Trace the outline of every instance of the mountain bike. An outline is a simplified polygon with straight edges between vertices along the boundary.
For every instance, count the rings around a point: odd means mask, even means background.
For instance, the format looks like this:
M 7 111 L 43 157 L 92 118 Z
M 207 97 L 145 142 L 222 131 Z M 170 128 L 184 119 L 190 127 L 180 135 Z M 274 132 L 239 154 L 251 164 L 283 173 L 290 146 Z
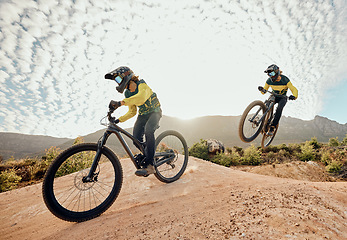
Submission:
M 142 162 L 145 157 L 145 142 L 141 142 L 134 138 L 130 133 L 118 126 L 115 122 L 115 118 L 110 115 L 115 111 L 110 109 L 106 116 L 99 122 L 108 127 L 97 143 L 83 143 L 72 146 L 59 154 L 49 167 L 44 177 L 42 188 L 44 201 L 49 210 L 57 217 L 63 220 L 73 222 L 79 222 L 86 221 L 99 216 L 111 206 L 119 195 L 122 186 L 123 176 L 123 172 L 121 164 L 116 154 L 109 148 L 105 145 L 110 135 L 114 133 L 137 169 L 142 168 Z M 160 181 L 167 183 L 173 182 L 179 179 L 185 171 L 188 161 L 188 149 L 187 144 L 183 136 L 179 133 L 173 130 L 169 130 L 161 133 L 156 139 L 155 144 L 156 150 L 154 158 L 155 177 Z M 139 154 L 134 155 L 122 135 L 122 134 L 131 139 L 133 143 L 139 150 Z
M 247 143 L 254 141 L 261 132 L 263 135 L 261 142 L 262 149 L 266 149 L 270 145 L 274 138 L 280 125 L 276 125 L 272 135 L 269 135 L 268 132 L 272 121 L 274 117 L 274 113 L 275 97 L 281 97 L 289 99 L 287 96 L 278 94 L 272 91 L 264 90 L 271 94 L 268 99 L 263 102 L 259 100 L 257 100 L 248 105 L 241 117 L 239 125 L 239 136 L 241 140 Z

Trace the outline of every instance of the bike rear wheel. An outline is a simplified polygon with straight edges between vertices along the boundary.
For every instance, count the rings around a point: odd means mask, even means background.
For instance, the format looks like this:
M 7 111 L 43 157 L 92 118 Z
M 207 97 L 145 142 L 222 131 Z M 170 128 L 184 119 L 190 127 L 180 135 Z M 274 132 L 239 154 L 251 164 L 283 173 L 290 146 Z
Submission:
M 261 101 L 257 100 L 257 101 L 252 102 L 245 110 L 242 116 L 241 117 L 239 125 L 239 136 L 242 141 L 246 142 L 250 142 L 254 140 L 259 134 L 260 133 L 264 123 L 265 122 L 260 120 L 266 110 L 266 108 L 265 104 Z
M 66 221 L 79 222 L 89 220 L 98 216 L 104 212 L 110 207 L 117 197 L 121 189 L 123 176 L 122 173 L 122 168 L 118 159 L 111 150 L 104 146 L 101 153 L 100 160 L 91 181 L 85 181 L 84 176 L 85 178 L 88 174 L 99 145 L 93 143 L 82 143 L 84 144 L 75 145 L 64 151 L 52 162 L 45 175 L 43 182 L 42 191 L 45 204 L 52 213 L 59 218 Z
M 154 163 L 156 170 L 155 176 L 159 180 L 166 183 L 174 182 L 180 178 L 184 172 L 187 166 L 188 162 L 188 147 L 186 142 L 183 136 L 179 133 L 175 131 L 170 130 L 162 133 L 156 138 L 156 155 L 154 159 Z M 167 155 L 167 157 L 164 156 Z

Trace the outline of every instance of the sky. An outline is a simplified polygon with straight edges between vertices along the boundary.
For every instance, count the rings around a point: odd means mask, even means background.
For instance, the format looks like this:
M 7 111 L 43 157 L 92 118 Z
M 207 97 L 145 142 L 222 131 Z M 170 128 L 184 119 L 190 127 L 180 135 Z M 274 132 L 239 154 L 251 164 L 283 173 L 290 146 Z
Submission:
M 265 84 L 267 77 L 264 72 L 267 66 L 276 63 L 300 93 L 298 99 L 287 103 L 282 115 L 308 120 L 320 115 L 343 124 L 347 122 L 346 104 L 347 100 L 347 0 L 330 1 L 270 0 L 241 0 L 237 1 L 217 0 L 213 1 L 191 0 L 164 1 L 156 0 L 59 0 L 0 0 L 0 131 L 73 138 L 91 133 L 103 128 L 99 120 L 107 114 L 109 100 L 122 100 L 124 96 L 116 91 L 116 82 L 103 79 L 106 73 L 120 66 L 128 66 L 156 92 L 161 103 L 164 115 L 187 119 L 210 115 L 239 116 L 251 101 L 267 99 L 256 88 Z M 113 115 L 119 117 L 127 112 L 127 107 L 122 107 Z M 132 126 L 136 117 L 120 125 L 124 127 Z

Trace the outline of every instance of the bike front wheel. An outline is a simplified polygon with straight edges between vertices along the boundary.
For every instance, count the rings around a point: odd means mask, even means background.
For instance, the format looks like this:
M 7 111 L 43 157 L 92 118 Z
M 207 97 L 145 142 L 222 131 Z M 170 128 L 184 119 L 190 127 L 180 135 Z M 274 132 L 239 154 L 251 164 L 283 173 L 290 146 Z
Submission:
M 156 153 L 154 159 L 154 163 L 156 171 L 155 175 L 157 179 L 163 182 L 168 183 L 173 182 L 177 180 L 181 177 L 185 170 L 187 166 L 188 162 L 188 147 L 186 142 L 183 136 L 179 133 L 175 131 L 170 130 L 162 133 L 157 137 L 156 142 Z
M 111 150 L 104 146 L 101 153 L 100 159 L 91 180 L 86 181 L 86 177 L 89 173 L 90 168 L 94 160 L 99 145 L 92 143 L 82 143 L 84 144 L 75 145 L 64 151 L 52 162 L 45 175 L 42 187 L 42 191 L 45 204 L 52 213 L 59 218 L 66 221 L 79 222 L 89 220 L 98 216 L 104 212 L 110 207 L 117 197 L 121 189 L 123 176 L 122 173 L 122 168 L 116 155 Z
M 245 110 L 242 116 L 241 117 L 239 125 L 239 136 L 242 141 L 247 142 L 247 143 L 252 141 L 258 136 L 262 129 L 264 122 L 262 118 L 263 115 L 266 110 L 266 106 L 263 102 L 258 100 L 251 103 Z

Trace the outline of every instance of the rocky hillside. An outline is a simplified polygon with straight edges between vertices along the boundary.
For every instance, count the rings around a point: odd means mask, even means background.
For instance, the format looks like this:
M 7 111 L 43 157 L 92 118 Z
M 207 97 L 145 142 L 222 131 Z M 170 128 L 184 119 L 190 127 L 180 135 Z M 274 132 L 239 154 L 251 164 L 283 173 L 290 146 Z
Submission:
M 245 147 L 251 144 L 260 144 L 261 138 L 259 137 L 253 142 L 249 144 L 244 143 L 239 139 L 238 132 L 238 128 L 240 116 L 208 116 L 187 120 L 183 120 L 167 116 L 163 116 L 160 122 L 160 127 L 156 133 L 158 134 L 169 129 L 173 129 L 178 131 L 184 135 L 189 147 L 201 139 L 207 139 L 212 138 L 221 141 L 228 147 L 236 146 Z M 297 143 L 304 142 L 310 139 L 315 136 L 319 142 L 328 142 L 330 138 L 338 137 L 340 141 L 347 135 L 347 124 L 341 124 L 323 117 L 317 116 L 312 120 L 307 121 L 289 117 L 282 117 L 280 124 L 280 128 L 273 143 L 275 145 L 283 143 Z M 55 138 L 44 136 L 35 136 L 7 133 L 0 133 L 1 144 L 0 153 L 5 159 L 11 156 L 20 157 L 40 152 L 51 146 L 59 146 L 62 150 L 72 145 L 73 139 L 67 139 Z M 125 154 L 116 137 L 113 134 L 108 140 L 107 145 L 121 155 Z M 90 134 L 83 137 L 86 142 L 96 142 L 103 135 L 104 129 Z M 131 133 L 133 129 L 128 129 Z M 132 146 L 131 141 L 128 145 Z
M 0 155 L 3 159 L 7 159 L 12 156 L 17 159 L 32 155 L 32 154 L 43 151 L 48 148 L 52 146 L 58 146 L 71 139 L 65 138 L 57 138 L 48 136 L 32 135 L 20 134 L 14 133 L 0 132 Z

